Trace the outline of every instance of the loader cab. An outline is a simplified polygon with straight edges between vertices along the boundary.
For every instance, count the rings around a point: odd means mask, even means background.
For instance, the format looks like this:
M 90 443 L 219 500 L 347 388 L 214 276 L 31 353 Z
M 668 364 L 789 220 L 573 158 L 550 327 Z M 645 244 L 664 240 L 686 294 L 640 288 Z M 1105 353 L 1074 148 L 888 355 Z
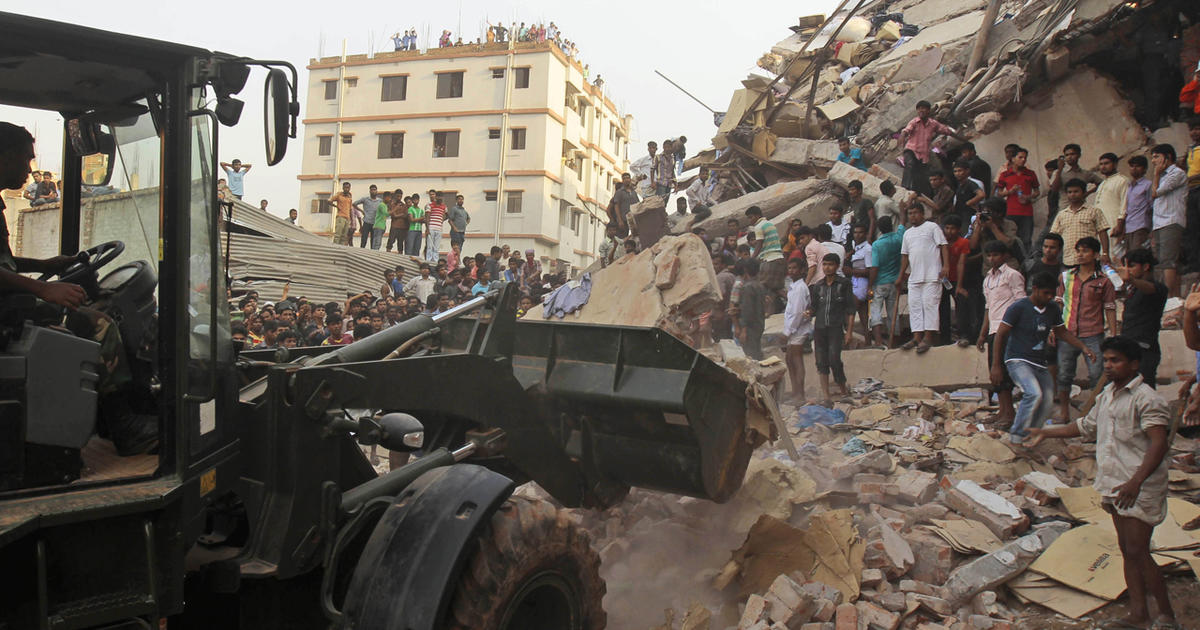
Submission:
M 49 117 L 62 127 L 60 134 L 40 129 L 33 151 L 51 163 L 61 154 L 61 188 L 58 201 L 27 208 L 20 191 L 3 192 L 8 233 L 26 235 L 14 248 L 16 256 L 31 258 L 86 254 L 59 275 L 87 291 L 86 306 L 73 314 L 18 291 L 0 294 L 0 514 L 0 564 L 32 562 L 28 543 L 44 564 L 47 552 L 70 560 L 61 569 L 98 559 L 67 544 L 51 552 L 38 528 L 82 526 L 75 536 L 85 545 L 89 525 L 112 514 L 133 515 L 132 520 L 112 524 L 109 534 L 146 539 L 142 555 L 128 560 L 141 568 L 155 544 L 155 519 L 179 519 L 157 525 L 193 538 L 204 524 L 195 522 L 204 496 L 231 486 L 237 478 L 238 436 L 230 421 L 237 388 L 230 378 L 234 357 L 217 229 L 218 128 L 238 122 L 242 103 L 236 98 L 254 66 L 267 66 L 267 164 L 278 163 L 295 128 L 295 70 L 290 77 L 273 62 L 258 62 L 200 49 L 0 12 L 5 38 L 0 43 L 0 120 L 20 124 L 23 118 Z M 111 431 L 132 422 L 149 428 L 156 442 L 137 454 L 117 453 Z M 44 613 L 53 616 L 57 601 L 68 611 L 72 597 L 94 597 L 97 585 L 77 583 L 39 591 Z M 163 591 L 162 574 L 130 588 L 155 594 L 136 603 L 157 609 L 181 595 Z M 23 601 L 20 593 L 0 597 L 0 627 L 25 627 L 24 611 L 4 605 L 7 596 Z M 59 235 L 34 246 L 33 233 Z

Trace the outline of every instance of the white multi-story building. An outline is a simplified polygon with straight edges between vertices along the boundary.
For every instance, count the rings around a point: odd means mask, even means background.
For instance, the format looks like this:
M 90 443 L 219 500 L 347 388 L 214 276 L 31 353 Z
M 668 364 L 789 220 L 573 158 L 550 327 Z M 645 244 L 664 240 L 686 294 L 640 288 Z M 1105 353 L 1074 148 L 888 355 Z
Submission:
M 492 245 L 510 245 L 516 250 L 534 248 L 540 258 L 584 267 L 593 261 L 604 234 L 605 208 L 627 166 L 632 116 L 622 114 L 601 89 L 585 80 L 581 66 L 550 42 L 476 45 L 315 59 L 309 63 L 300 201 L 299 224 L 312 232 L 331 233 L 334 216 L 327 201 L 331 192 L 350 181 L 356 199 L 375 183 L 381 191 L 402 188 L 405 194 L 420 193 L 424 204 L 429 190 L 441 191 L 449 207 L 455 194 L 463 194 L 471 220 L 463 253 L 487 252 Z M 443 238 L 442 249 L 447 252 L 450 240 Z

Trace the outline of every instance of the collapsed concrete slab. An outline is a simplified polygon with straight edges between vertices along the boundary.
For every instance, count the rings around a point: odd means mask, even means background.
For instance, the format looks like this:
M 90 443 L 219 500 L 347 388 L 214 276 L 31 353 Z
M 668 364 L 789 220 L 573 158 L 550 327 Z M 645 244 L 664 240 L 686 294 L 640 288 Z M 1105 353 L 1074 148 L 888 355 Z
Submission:
M 592 288 L 588 303 L 575 313 L 565 316 L 564 321 L 570 322 L 623 325 L 661 328 L 681 338 L 687 338 L 700 315 L 710 310 L 719 301 L 721 296 L 708 249 L 697 236 L 689 234 L 680 236 L 667 236 L 650 248 L 618 259 L 607 267 L 592 272 Z M 531 319 L 542 319 L 544 307 L 537 305 L 525 316 Z
M 1058 157 L 1067 143 L 1078 143 L 1084 148 L 1085 164 L 1094 164 L 1094 156 L 1111 151 L 1121 157 L 1143 147 L 1147 141 L 1146 133 L 1134 117 L 1132 104 L 1119 94 L 1115 83 L 1089 68 L 1079 66 L 1062 82 L 1023 97 L 1024 109 L 1005 116 L 994 132 L 978 137 L 973 141 L 980 155 L 1003 155 L 1004 144 L 1017 141 L 1030 150 L 1029 164 L 1039 165 Z
M 827 175 L 828 179 L 842 188 L 847 188 L 851 181 L 860 181 L 863 186 L 863 196 L 873 202 L 881 196 L 880 185 L 885 180 L 873 174 L 841 162 L 836 162 Z M 914 193 L 897 185 L 896 194 L 892 197 L 899 202 L 907 199 Z
M 891 104 L 874 115 L 861 127 L 859 143 L 871 143 L 888 134 L 901 131 L 915 115 L 915 105 L 922 100 L 935 103 L 948 97 L 956 91 L 961 81 L 961 75 L 955 72 L 936 72 L 902 94 Z
M 749 221 L 745 214 L 746 209 L 752 206 L 758 206 L 763 212 L 764 217 L 772 219 L 806 199 L 817 194 L 831 191 L 832 187 L 826 181 L 813 178 L 799 181 L 781 182 L 731 200 L 724 201 L 712 207 L 712 216 L 693 226 L 694 217 L 679 222 L 674 231 L 677 235 L 688 232 L 694 227 L 704 228 L 710 235 L 722 235 L 727 232 L 726 221 L 731 218 L 737 220 L 740 228 L 748 227 Z
M 808 198 L 772 219 L 780 233 L 781 239 L 784 235 L 783 232 L 793 219 L 799 219 L 803 225 L 812 226 L 828 221 L 829 208 L 836 204 L 845 205 L 845 200 L 840 196 L 830 193 L 821 193 Z
M 826 168 L 830 167 L 837 159 L 839 152 L 837 142 L 832 140 L 811 140 L 800 138 L 778 138 L 775 145 L 775 150 L 770 157 L 771 161 L 790 165 L 803 166 L 816 166 Z
M 636 230 L 640 240 L 641 247 L 645 249 L 655 244 L 665 235 L 669 233 L 669 226 L 664 197 L 654 195 L 646 198 L 631 207 L 629 219 L 631 224 L 631 229 Z

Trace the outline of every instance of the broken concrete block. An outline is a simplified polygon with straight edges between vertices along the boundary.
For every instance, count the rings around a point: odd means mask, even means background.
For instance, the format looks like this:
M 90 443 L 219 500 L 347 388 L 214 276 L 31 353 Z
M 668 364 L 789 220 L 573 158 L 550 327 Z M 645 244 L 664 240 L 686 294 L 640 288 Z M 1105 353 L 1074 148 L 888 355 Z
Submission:
M 992 133 L 998 129 L 1003 119 L 1002 115 L 997 112 L 985 112 L 977 115 L 974 119 L 973 124 L 976 130 L 979 135 L 984 135 Z
M 932 500 L 939 490 L 936 474 L 913 469 L 909 469 L 904 471 L 894 483 L 897 498 L 912 505 L 919 505 L 927 503 Z
M 831 622 L 810 622 L 801 626 L 801 630 L 836 630 L 836 626 Z
M 986 590 L 991 590 L 1021 573 L 1064 532 L 1072 527 L 1063 521 L 1056 521 L 1040 527 L 1034 532 L 1010 542 L 1000 549 L 976 559 L 956 569 L 945 582 L 943 590 L 945 599 L 953 606 L 962 606 L 976 594 Z
M 1069 49 L 1065 46 L 1058 46 L 1046 51 L 1044 58 L 1046 75 L 1048 81 L 1054 82 L 1066 76 L 1071 70 L 1070 60 L 1071 54 Z
M 939 597 L 915 593 L 906 593 L 906 607 L 910 607 L 922 606 L 930 611 L 943 617 L 953 615 L 955 608 L 947 601 Z
M 826 599 L 818 599 L 814 602 L 812 620 L 819 623 L 832 622 L 837 608 L 837 604 L 830 600 Z
M 861 578 L 862 587 L 873 588 L 884 581 L 884 574 L 880 569 L 872 568 L 868 568 L 863 570 Z
M 709 630 L 712 618 L 712 613 L 708 608 L 699 603 L 693 603 L 682 620 L 680 630 Z
M 766 599 L 756 594 L 751 594 L 747 601 L 738 625 L 739 628 L 749 628 L 759 621 L 767 619 L 770 609 L 770 605 Z
M 840 151 L 836 140 L 812 140 L 801 138 L 781 138 L 776 141 L 775 150 L 770 157 L 770 161 L 797 166 L 817 166 L 823 168 L 829 168 L 836 161 Z
M 725 222 L 731 218 L 738 220 L 739 229 L 745 229 L 750 223 L 744 212 L 751 206 L 758 206 L 763 212 L 764 217 L 771 219 L 815 194 L 832 192 L 833 188 L 826 180 L 813 178 L 804 180 L 781 182 L 736 198 L 720 202 L 711 208 L 712 215 L 701 222 L 694 222 L 694 215 L 677 223 L 673 233 L 680 234 L 690 232 L 693 227 L 702 227 L 711 236 L 722 236 L 729 232 Z
M 929 584 L 943 584 L 951 573 L 959 556 L 953 549 L 951 545 L 937 535 L 920 528 L 915 528 L 901 534 L 912 550 L 914 555 L 914 564 L 907 574 L 914 579 Z
M 795 630 L 810 619 L 814 611 L 815 599 L 810 595 L 802 591 L 799 584 L 787 575 L 779 575 L 773 582 L 763 597 L 769 603 L 768 618 L 774 622 L 784 625 L 791 630 Z
M 655 287 L 661 290 L 669 289 L 674 286 L 679 270 L 679 258 L 676 256 L 669 256 L 663 258 L 662 262 L 657 264 L 657 271 L 655 279 Z
M 916 580 L 907 579 L 899 581 L 899 590 L 903 592 L 908 592 L 925 595 L 936 596 L 938 591 L 932 586 L 926 583 Z
M 856 605 L 858 616 L 858 627 L 882 630 L 897 630 L 901 621 L 901 616 L 870 602 L 860 600 Z
M 855 604 L 845 603 L 838 606 L 835 616 L 835 626 L 836 630 L 858 630 L 859 626 L 858 619 L 858 610 Z
M 1047 505 L 1058 498 L 1058 488 L 1068 487 L 1056 476 L 1038 471 L 1033 471 L 1025 475 L 1014 484 L 1014 491 L 1041 505 Z
M 822 582 L 816 581 L 810 581 L 801 584 L 801 590 L 818 600 L 823 599 L 831 601 L 835 606 L 841 604 L 843 600 L 843 594 L 837 589 Z M 794 579 L 799 574 L 793 574 Z
M 980 521 L 1000 539 L 1006 540 L 1025 531 L 1029 525 L 1028 517 L 1008 501 L 996 493 L 986 490 L 970 480 L 961 480 L 953 487 L 945 490 L 945 503 L 964 517 Z
M 890 473 L 894 464 L 889 454 L 883 450 L 873 450 L 861 455 L 849 458 L 835 464 L 831 469 L 831 473 L 834 478 L 846 478 L 862 472 Z
M 643 249 L 647 249 L 656 243 L 665 235 L 669 233 L 669 227 L 668 215 L 665 208 L 665 198 L 656 195 L 646 197 L 640 202 L 631 206 L 629 217 L 631 230 L 636 231 Z
M 860 181 L 863 187 L 863 197 L 874 202 L 881 196 L 880 185 L 884 180 L 868 172 L 863 171 L 858 168 L 842 162 L 836 162 L 827 175 L 828 179 L 845 189 L 851 181 Z M 912 193 L 906 189 L 897 187 L 896 192 L 892 197 L 898 201 L 908 200 Z
M 895 484 L 890 483 L 887 476 L 873 473 L 859 473 L 853 477 L 853 489 L 861 503 L 885 503 L 888 499 L 889 495 L 893 496 L 898 492 Z
M 623 257 L 607 267 L 591 272 L 592 288 L 589 300 L 577 312 L 566 317 L 570 322 L 622 325 L 642 327 L 658 327 L 684 339 L 690 336 L 695 320 L 703 313 L 709 312 L 721 299 L 721 294 L 711 262 L 711 254 L 704 242 L 693 234 L 666 238 L 635 255 Z M 659 289 L 656 284 L 663 266 L 678 268 L 674 280 L 668 288 Z M 542 318 L 542 305 L 536 305 L 527 316 L 534 320 Z
M 813 226 L 827 221 L 829 209 L 835 205 L 845 206 L 845 200 L 840 196 L 833 193 L 820 193 L 812 196 L 784 211 L 772 219 L 782 234 L 793 219 L 798 219 L 805 225 Z

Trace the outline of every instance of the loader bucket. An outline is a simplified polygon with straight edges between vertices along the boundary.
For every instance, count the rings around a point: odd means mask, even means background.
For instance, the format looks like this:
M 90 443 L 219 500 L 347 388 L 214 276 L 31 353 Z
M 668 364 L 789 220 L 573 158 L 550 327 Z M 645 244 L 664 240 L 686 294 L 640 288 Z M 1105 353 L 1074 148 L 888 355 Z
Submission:
M 740 487 L 752 450 L 763 438 L 748 429 L 746 386 L 732 373 L 661 329 L 556 322 L 517 320 L 513 337 L 512 370 L 516 379 L 537 404 L 529 416 L 547 424 L 571 457 L 577 459 L 590 476 L 626 486 L 649 488 L 724 502 Z M 459 320 L 444 328 L 443 342 L 447 352 L 466 347 L 474 320 Z

